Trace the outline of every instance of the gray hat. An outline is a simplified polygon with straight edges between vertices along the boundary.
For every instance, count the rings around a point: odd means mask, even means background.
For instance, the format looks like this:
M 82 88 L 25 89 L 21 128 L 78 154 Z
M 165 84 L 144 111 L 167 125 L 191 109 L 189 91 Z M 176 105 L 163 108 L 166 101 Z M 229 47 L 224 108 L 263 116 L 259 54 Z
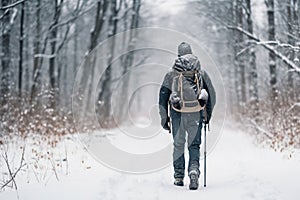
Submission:
M 178 47 L 178 55 L 181 56 L 188 54 L 192 54 L 192 50 L 190 45 L 188 43 L 184 42 L 182 42 Z

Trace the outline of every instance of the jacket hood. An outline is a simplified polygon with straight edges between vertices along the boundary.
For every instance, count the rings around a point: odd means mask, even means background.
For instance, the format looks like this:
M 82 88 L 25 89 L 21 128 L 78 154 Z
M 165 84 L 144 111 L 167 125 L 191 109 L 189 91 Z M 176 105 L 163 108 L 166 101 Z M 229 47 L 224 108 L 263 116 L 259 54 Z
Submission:
M 200 71 L 201 69 L 201 65 L 199 60 L 196 55 L 190 54 L 185 54 L 187 55 L 180 56 L 175 60 L 175 64 L 173 65 L 173 69 L 180 72 L 187 71 Z

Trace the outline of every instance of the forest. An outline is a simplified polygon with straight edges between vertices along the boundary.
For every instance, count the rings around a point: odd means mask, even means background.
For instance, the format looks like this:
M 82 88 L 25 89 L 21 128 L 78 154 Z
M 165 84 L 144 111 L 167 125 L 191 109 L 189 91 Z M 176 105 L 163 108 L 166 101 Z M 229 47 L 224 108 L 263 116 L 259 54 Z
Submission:
M 140 117 L 152 118 L 152 123 L 159 123 L 157 110 L 152 107 L 158 104 L 158 88 L 168 67 L 172 67 L 179 41 L 173 38 L 171 31 L 177 31 L 179 35 L 183 34 L 195 41 L 207 52 L 217 68 L 219 75 L 212 74 L 212 82 L 222 80 L 221 87 L 217 86 L 217 107 L 210 126 L 221 126 L 224 120 L 255 137 L 257 141 L 279 151 L 289 148 L 300 148 L 300 0 L 178 0 L 174 1 L 152 0 L 0 0 L 0 143 L 2 152 L 6 152 L 4 146 L 18 138 L 32 138 L 46 142 L 52 147 L 56 146 L 64 136 L 76 133 L 90 133 L 94 131 L 114 129 Z M 150 42 L 155 40 L 167 49 L 173 49 L 173 54 L 166 53 Z M 11 184 L 16 185 L 13 176 L 0 185 L 2 189 Z M 158 65 L 165 65 L 164 69 L 155 71 Z M 206 60 L 202 64 L 205 69 Z M 16 170 L 14 176 L 20 171 Z M 166 35 L 159 33 L 171 33 Z

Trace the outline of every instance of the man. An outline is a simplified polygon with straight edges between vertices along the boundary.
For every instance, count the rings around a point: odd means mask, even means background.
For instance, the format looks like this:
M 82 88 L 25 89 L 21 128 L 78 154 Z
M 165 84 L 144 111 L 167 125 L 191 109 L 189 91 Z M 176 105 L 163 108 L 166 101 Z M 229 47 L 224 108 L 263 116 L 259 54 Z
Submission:
M 184 186 L 185 164 L 184 151 L 185 145 L 186 133 L 187 131 L 189 157 L 188 170 L 188 174 L 190 178 L 190 183 L 189 187 L 192 191 L 198 189 L 198 181 L 200 173 L 199 164 L 202 122 L 208 124 L 211 118 L 216 99 L 215 91 L 209 76 L 205 71 L 201 70 L 201 66 L 197 57 L 193 55 L 191 47 L 188 43 L 182 42 L 178 47 L 178 56 L 172 68 L 165 76 L 160 90 L 159 99 L 159 110 L 161 118 L 161 125 L 166 130 L 171 131 L 170 124 L 170 118 L 171 116 L 172 133 L 174 142 L 173 145 L 173 161 L 175 185 L 180 186 Z M 195 94 L 197 102 L 193 101 L 193 98 L 186 100 L 183 93 Z

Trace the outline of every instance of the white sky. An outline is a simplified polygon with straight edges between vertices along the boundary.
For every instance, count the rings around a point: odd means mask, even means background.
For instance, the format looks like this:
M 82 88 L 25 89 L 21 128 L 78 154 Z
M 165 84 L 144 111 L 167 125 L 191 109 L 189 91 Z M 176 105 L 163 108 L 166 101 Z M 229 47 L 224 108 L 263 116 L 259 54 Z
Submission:
M 164 14 L 169 14 L 173 15 L 176 14 L 185 8 L 185 4 L 188 2 L 185 0 L 186 1 L 182 0 L 147 0 L 146 2 L 147 4 L 151 4 L 156 7 L 158 12 L 162 12 Z

